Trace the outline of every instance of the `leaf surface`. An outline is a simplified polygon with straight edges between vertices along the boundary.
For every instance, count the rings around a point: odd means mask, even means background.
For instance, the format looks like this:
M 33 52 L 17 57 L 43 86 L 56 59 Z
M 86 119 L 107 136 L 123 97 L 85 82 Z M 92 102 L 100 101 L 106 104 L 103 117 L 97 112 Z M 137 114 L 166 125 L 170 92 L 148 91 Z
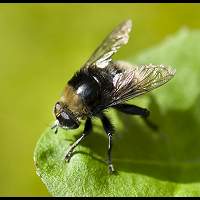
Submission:
M 65 154 L 69 145 L 80 135 L 83 129 L 83 125 L 77 130 L 71 130 L 67 131 L 59 129 L 58 134 L 54 134 L 50 127 L 46 129 L 37 143 L 34 154 L 34 161 L 37 173 L 41 178 L 50 193 L 54 196 L 200 196 L 200 96 L 200 31 L 191 31 L 184 29 L 166 39 L 160 44 L 143 52 L 130 61 L 135 64 L 162 64 L 169 65 L 176 69 L 176 75 L 170 82 L 148 94 L 131 100 L 130 103 L 147 108 L 151 111 L 151 115 L 150 119 L 159 125 L 160 130 L 157 134 L 147 127 L 140 117 L 127 115 L 118 112 L 111 109 L 106 113 L 111 119 L 116 128 L 116 132 L 113 138 L 114 142 L 113 151 L 113 164 L 118 173 L 115 175 L 109 175 L 107 164 L 106 165 L 108 140 L 98 119 L 94 119 L 94 125 L 93 132 L 75 149 L 75 153 L 68 164 L 64 160 Z

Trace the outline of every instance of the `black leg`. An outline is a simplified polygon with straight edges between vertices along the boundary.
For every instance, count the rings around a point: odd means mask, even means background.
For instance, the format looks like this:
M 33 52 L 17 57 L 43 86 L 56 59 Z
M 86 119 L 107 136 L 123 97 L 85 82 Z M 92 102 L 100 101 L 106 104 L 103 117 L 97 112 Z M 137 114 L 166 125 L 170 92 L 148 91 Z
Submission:
M 113 173 L 115 171 L 113 166 L 112 163 L 112 135 L 114 131 L 114 128 L 110 121 L 106 116 L 105 114 L 101 113 L 99 116 L 101 120 L 105 131 L 108 136 L 109 141 L 108 148 L 108 158 L 109 172 Z
M 51 128 L 51 129 L 55 129 L 55 132 L 53 133 L 57 134 L 58 130 L 58 126 L 57 119 L 54 124 Z
M 69 162 L 70 159 L 74 149 L 91 131 L 92 129 L 92 123 L 90 118 L 87 118 L 84 129 L 83 133 L 80 138 L 79 138 L 71 145 L 67 151 L 65 158 L 65 160 Z
M 157 125 L 156 125 L 149 120 L 148 118 L 150 114 L 150 111 L 144 108 L 139 107 L 134 105 L 124 104 L 119 104 L 112 107 L 116 109 L 117 109 L 117 110 L 127 114 L 136 115 L 140 115 L 148 126 L 152 129 L 152 130 L 157 131 L 158 129 Z

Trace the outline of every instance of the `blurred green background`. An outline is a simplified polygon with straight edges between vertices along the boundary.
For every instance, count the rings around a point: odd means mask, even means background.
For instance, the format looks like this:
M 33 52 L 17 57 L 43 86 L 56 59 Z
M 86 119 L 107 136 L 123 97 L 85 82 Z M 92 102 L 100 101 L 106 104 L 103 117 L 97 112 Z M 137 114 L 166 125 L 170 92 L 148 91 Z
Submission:
M 167 36 L 176 32 L 183 27 L 187 27 L 191 29 L 200 29 L 200 4 L 0 4 L 0 89 L 1 93 L 0 104 L 0 131 L 1 135 L 0 144 L 1 149 L 0 154 L 1 163 L 0 168 L 0 196 L 49 196 L 48 192 L 38 176 L 36 175 L 33 160 L 33 152 L 37 141 L 44 129 L 51 124 L 54 119 L 52 112 L 53 105 L 58 98 L 66 82 L 81 65 L 86 61 L 93 51 L 110 31 L 119 23 L 128 18 L 132 19 L 134 25 L 128 45 L 122 48 L 115 57 L 116 58 L 127 60 L 143 50 L 162 41 Z

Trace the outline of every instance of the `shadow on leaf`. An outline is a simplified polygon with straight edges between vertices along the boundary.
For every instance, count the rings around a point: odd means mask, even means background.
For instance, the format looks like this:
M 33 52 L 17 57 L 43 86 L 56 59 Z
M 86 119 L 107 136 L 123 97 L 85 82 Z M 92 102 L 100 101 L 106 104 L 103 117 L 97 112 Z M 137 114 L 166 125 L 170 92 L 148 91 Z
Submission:
M 118 129 L 116 125 L 116 133 L 114 137 L 113 158 L 113 164 L 118 171 L 123 171 L 131 173 L 137 173 L 163 180 L 183 183 L 192 182 L 200 182 L 200 132 L 199 134 L 200 126 L 200 117 L 197 115 L 200 102 L 200 95 L 192 106 L 187 110 L 170 110 L 164 114 L 159 113 L 159 107 L 155 99 L 151 96 L 149 109 L 151 112 L 151 120 L 159 125 L 159 132 L 155 133 L 141 121 L 139 121 L 138 116 L 132 116 L 117 112 L 118 117 L 124 125 L 123 129 Z M 94 154 L 106 159 L 107 157 L 107 147 L 108 141 L 106 135 L 100 134 L 94 132 L 81 144 L 90 148 Z M 99 129 L 104 133 L 103 128 Z M 91 156 L 95 159 L 94 155 Z

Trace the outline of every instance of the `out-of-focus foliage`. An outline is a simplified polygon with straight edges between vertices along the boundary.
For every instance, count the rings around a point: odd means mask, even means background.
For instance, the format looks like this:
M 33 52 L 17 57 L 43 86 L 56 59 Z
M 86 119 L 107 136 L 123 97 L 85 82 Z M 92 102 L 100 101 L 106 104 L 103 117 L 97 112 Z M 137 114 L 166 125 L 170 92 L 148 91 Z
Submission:
M 0 89 L 1 93 L 0 104 L 0 131 L 1 135 L 0 146 L 1 149 L 0 154 L 1 163 L 0 168 L 0 196 L 29 195 L 48 195 L 48 192 L 36 174 L 32 158 L 35 145 L 41 133 L 53 121 L 52 108 L 66 82 L 73 74 L 88 58 L 93 51 L 109 31 L 119 23 L 125 19 L 132 19 L 134 26 L 130 36 L 130 40 L 128 44 L 120 50 L 115 58 L 124 59 L 133 58 L 135 54 L 163 40 L 166 36 L 175 32 L 184 26 L 193 29 L 200 28 L 200 5 L 196 4 L 0 4 Z M 175 106 L 185 105 L 189 100 L 180 99 L 181 103 Z M 184 73 L 188 74 L 187 70 L 191 69 L 191 73 L 195 73 L 194 68 L 188 68 Z M 184 123 L 183 129 L 188 127 L 187 123 Z M 146 62 L 155 62 L 147 58 Z M 163 90 L 157 94 L 162 96 Z M 189 88 L 190 92 L 193 93 L 193 89 Z M 165 62 L 161 58 L 159 62 Z M 142 100 L 138 98 L 139 104 Z M 184 87 L 189 87 L 186 83 Z M 137 136 L 134 141 L 137 142 Z

